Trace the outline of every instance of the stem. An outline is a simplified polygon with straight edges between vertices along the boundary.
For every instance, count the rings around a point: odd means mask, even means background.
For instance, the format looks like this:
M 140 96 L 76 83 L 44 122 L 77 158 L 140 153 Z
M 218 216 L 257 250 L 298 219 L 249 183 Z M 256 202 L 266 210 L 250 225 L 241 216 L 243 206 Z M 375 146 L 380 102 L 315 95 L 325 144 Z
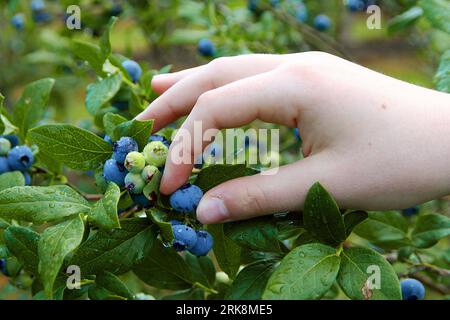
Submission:
M 214 289 L 207 287 L 200 283 L 196 282 L 194 283 L 194 287 L 197 287 L 203 289 L 208 292 L 213 294 L 217 294 L 219 292 Z

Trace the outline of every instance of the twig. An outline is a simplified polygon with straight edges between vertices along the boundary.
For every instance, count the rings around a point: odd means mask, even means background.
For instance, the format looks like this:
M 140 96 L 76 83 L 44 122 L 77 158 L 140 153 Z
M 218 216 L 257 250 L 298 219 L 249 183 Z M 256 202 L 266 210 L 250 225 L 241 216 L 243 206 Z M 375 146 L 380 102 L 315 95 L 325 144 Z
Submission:
M 450 294 L 450 290 L 447 286 L 440 284 L 438 284 L 434 283 L 432 279 L 426 276 L 419 274 L 415 274 L 410 274 L 410 277 L 414 278 L 420 281 L 427 286 L 444 295 L 446 295 Z

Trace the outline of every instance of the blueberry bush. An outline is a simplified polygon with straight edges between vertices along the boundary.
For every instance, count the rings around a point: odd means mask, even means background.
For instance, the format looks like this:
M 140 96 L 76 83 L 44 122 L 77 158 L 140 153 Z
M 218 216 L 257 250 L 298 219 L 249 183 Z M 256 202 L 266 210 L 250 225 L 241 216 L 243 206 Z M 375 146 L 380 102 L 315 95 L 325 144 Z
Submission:
M 143 59 L 133 58 L 128 47 L 116 52 L 112 45 L 118 19 L 132 20 L 151 51 L 159 54 L 190 46 L 206 61 L 219 56 L 255 52 L 281 53 L 317 49 L 348 57 L 339 39 L 343 15 L 366 15 L 365 10 L 376 3 L 389 13 L 388 30 L 390 34 L 406 33 L 416 42 L 426 41 L 434 48 L 425 53 L 436 64 L 435 88 L 450 93 L 449 37 L 450 32 L 449 5 L 445 0 L 397 1 L 309 1 L 173 1 L 77 1 L 84 9 L 82 31 L 68 31 L 64 26 L 66 1 L 9 1 L 0 7 L 2 16 L 1 29 L 0 89 L 6 97 L 0 96 L 0 270 L 11 286 L 27 292 L 25 298 L 42 299 L 198 299 L 322 299 L 391 300 L 446 299 L 450 298 L 450 207 L 448 199 L 440 199 L 401 211 L 367 212 L 338 207 L 332 196 L 319 181 L 309 190 L 303 211 L 285 212 L 245 221 L 205 226 L 196 221 L 195 210 L 203 194 L 215 186 L 230 179 L 255 174 L 263 169 L 261 165 L 217 164 L 207 156 L 194 168 L 188 183 L 168 197 L 158 192 L 168 150 L 179 122 L 152 134 L 153 120 L 139 121 L 133 118 L 158 96 L 150 86 L 153 75 L 170 71 L 170 65 L 153 70 Z M 301 140 L 298 131 L 284 128 L 281 150 L 277 156 L 283 164 L 299 159 Z M 65 123 L 66 116 L 73 108 L 86 117 L 76 124 Z M 74 103 L 68 89 L 79 90 L 82 85 L 84 108 Z M 255 146 L 247 140 L 235 152 L 255 153 Z M 19 92 L 14 84 L 26 82 Z M 221 148 L 217 146 L 212 148 L 211 155 Z M 39 29 L 39 40 L 34 34 Z

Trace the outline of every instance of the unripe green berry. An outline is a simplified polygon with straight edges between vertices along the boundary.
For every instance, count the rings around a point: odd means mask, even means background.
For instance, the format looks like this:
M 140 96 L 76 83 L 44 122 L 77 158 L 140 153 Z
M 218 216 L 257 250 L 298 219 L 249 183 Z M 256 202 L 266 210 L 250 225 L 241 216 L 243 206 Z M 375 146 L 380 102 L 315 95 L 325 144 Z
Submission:
M 143 178 L 146 183 L 150 182 L 155 173 L 159 170 L 158 169 L 156 166 L 150 165 L 146 165 L 148 166 L 145 166 L 141 173 L 141 177 Z
M 11 148 L 11 144 L 10 141 L 4 138 L 0 138 L 0 156 L 3 156 L 7 155 L 7 154 Z
M 126 169 L 130 172 L 135 173 L 140 173 L 143 169 L 145 166 L 145 160 L 144 155 L 138 152 L 134 151 L 129 153 L 128 153 L 125 159 L 124 165 Z
M 133 173 L 129 172 L 125 177 L 125 186 L 129 191 L 130 192 L 134 194 L 141 194 L 145 186 L 145 181 L 144 181 L 139 173 Z
M 157 167 L 161 166 L 164 164 L 168 154 L 168 148 L 163 142 L 159 141 L 153 141 L 146 145 L 143 151 L 143 154 L 145 158 L 147 164 L 156 166 Z

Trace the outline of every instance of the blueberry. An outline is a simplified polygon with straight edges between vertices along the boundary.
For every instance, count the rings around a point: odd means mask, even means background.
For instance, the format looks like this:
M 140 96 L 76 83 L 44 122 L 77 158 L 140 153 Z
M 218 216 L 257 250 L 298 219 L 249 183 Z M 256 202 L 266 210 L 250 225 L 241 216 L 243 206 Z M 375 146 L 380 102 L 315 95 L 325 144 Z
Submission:
M 23 171 L 31 167 L 34 161 L 34 157 L 32 151 L 28 146 L 24 145 L 20 146 L 17 146 L 10 150 L 8 154 L 8 163 L 11 169 L 14 170 L 18 170 Z
M 34 11 L 40 11 L 45 9 L 45 4 L 43 0 L 32 0 L 31 3 L 31 10 Z
M 151 135 L 148 140 L 149 143 L 154 141 L 158 141 L 162 142 L 168 147 L 170 146 L 170 142 L 164 137 L 159 135 Z
M 189 184 L 186 184 L 173 193 L 170 197 L 170 204 L 176 211 L 184 213 L 194 213 L 203 195 L 203 191 L 197 186 Z
M 302 140 L 300 135 L 299 130 L 298 128 L 295 128 L 293 129 L 294 135 L 299 142 L 303 141 Z
M 115 3 L 110 10 L 110 16 L 119 16 L 123 11 L 123 9 L 121 5 L 117 3 Z
M 401 281 L 401 287 L 403 300 L 420 300 L 424 299 L 425 293 L 425 289 L 422 283 L 415 279 L 409 278 Z
M 147 183 L 150 182 L 154 175 L 158 170 L 158 168 L 152 165 L 148 165 L 146 166 L 145 166 L 141 173 L 141 176 L 143 180 Z
M 129 153 L 128 153 L 125 160 L 124 165 L 127 170 L 132 173 L 139 173 L 144 169 L 145 165 L 145 159 L 141 152 L 134 151 Z
M 11 148 L 11 144 L 10 141 L 5 138 L 1 138 L 0 136 L 0 156 L 4 156 L 7 155 Z
M 109 135 L 105 135 L 103 139 L 105 141 L 112 145 L 114 144 L 112 140 Z
M 123 164 L 128 153 L 132 152 L 133 151 L 138 151 L 138 145 L 135 140 L 129 137 L 123 137 L 113 144 L 113 159 L 114 159 L 119 163 Z
M 173 247 L 178 251 L 182 251 L 188 249 L 192 249 L 195 245 L 197 241 L 197 235 L 194 229 L 191 228 L 185 225 L 173 225 L 172 228 L 174 236 Z
M 134 203 L 139 206 L 142 207 L 147 208 L 151 206 L 151 201 L 143 194 L 131 194 L 131 197 Z
M 147 163 L 147 164 L 156 166 L 157 167 L 164 165 L 165 162 L 168 154 L 168 148 L 163 142 L 159 141 L 152 141 L 146 145 L 143 151 L 143 154 Z
M 331 28 L 331 21 L 329 17 L 328 16 L 324 14 L 319 14 L 321 15 L 317 15 L 314 19 L 314 27 L 319 31 L 325 31 Z
M 44 11 L 36 11 L 32 13 L 33 19 L 33 20 L 38 23 L 45 23 L 50 21 L 51 19 L 51 15 L 48 13 Z
M 9 166 L 8 161 L 6 157 L 0 157 L 0 174 L 2 174 L 11 171 L 10 167 Z
M 29 173 L 27 172 L 22 172 L 22 173 L 24 177 L 26 187 L 27 186 L 31 185 L 31 177 Z
M 8 274 L 6 264 L 7 266 L 6 259 L 2 258 L 4 259 L 0 259 L 0 270 L 5 276 L 9 276 Z
M 346 3 L 346 7 L 347 7 L 349 11 L 354 12 L 362 11 L 364 9 L 365 5 L 364 1 L 360 0 L 347 0 Z
M 210 39 L 204 38 L 198 42 L 198 46 L 197 48 L 199 53 L 204 56 L 209 57 L 211 57 L 215 55 L 216 51 L 216 49 L 213 43 Z
M 124 180 L 127 173 L 127 172 L 124 166 L 113 159 L 110 159 L 105 162 L 103 169 L 103 175 L 104 179 L 108 182 L 112 182 L 116 184 L 121 187 L 122 186 L 124 186 Z
M 402 209 L 402 214 L 408 217 L 410 217 L 415 215 L 419 213 L 420 208 L 418 206 L 414 206 L 416 207 L 407 208 L 403 210 Z
M 10 141 L 11 145 L 11 148 L 13 148 L 19 145 L 20 142 L 18 136 L 13 134 L 9 134 L 11 135 L 4 135 L 0 136 L 1 137 L 6 139 Z
M 197 241 L 195 245 L 195 246 L 190 249 L 189 248 L 189 252 L 197 256 L 206 256 L 208 253 L 212 248 L 214 243 L 213 238 L 209 232 L 202 230 L 200 230 L 196 232 L 197 234 Z
M 131 78 L 134 83 L 138 82 L 142 74 L 142 70 L 139 64 L 136 62 L 132 60 L 127 60 L 123 62 L 122 65 L 125 69 Z
M 16 30 L 23 30 L 24 28 L 24 18 L 23 14 L 15 14 L 11 19 L 11 20 L 12 27 L 13 25 Z
M 303 23 L 307 21 L 308 17 L 308 11 L 306 7 L 303 3 L 299 3 L 301 4 L 298 4 L 295 12 L 295 16 L 298 21 L 303 22 Z
M 139 173 L 133 173 L 129 172 L 125 177 L 125 186 L 127 190 L 131 193 L 138 194 L 142 193 L 143 190 L 146 184 Z
M 180 221 L 176 220 L 172 220 L 168 221 L 170 222 L 172 226 L 178 225 L 182 225 L 184 224 Z

